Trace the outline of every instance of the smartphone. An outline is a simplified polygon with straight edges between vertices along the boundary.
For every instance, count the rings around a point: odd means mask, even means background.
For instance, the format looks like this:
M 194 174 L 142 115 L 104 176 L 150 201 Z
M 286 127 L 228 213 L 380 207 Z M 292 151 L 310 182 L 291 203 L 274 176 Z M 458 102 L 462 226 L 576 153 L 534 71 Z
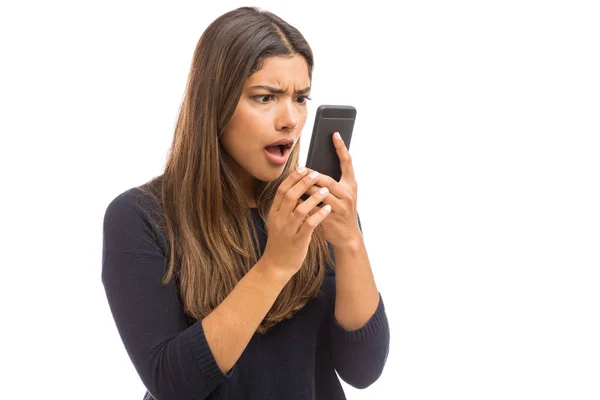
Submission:
M 333 143 L 332 133 L 339 132 L 347 148 L 350 149 L 350 145 L 357 111 L 355 107 L 346 105 L 321 105 L 317 109 L 310 143 L 306 163 L 306 167 L 327 175 L 339 182 L 341 175 L 340 161 Z M 309 196 L 305 193 L 301 198 L 305 201 Z

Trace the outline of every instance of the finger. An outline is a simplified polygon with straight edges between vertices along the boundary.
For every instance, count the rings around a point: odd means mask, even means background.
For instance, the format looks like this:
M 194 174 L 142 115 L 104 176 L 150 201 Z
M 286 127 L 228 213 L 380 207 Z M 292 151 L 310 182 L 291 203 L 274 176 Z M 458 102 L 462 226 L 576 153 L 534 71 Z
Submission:
M 330 195 L 328 188 L 319 188 L 305 201 L 296 207 L 293 213 L 295 221 L 298 225 L 297 225 L 300 229 L 301 224 L 310 216 L 312 215 L 311 211 L 322 209 L 317 205 L 325 199 Z
M 323 204 L 328 204 L 332 206 L 332 210 L 340 209 L 338 208 L 341 207 L 340 201 L 341 203 L 341 199 L 337 196 L 330 189 L 329 194 L 329 195 L 325 197 L 322 201 Z M 320 187 L 315 185 L 308 189 L 306 193 L 310 196 L 316 193 L 322 188 Z
M 302 167 L 292 173 L 282 182 L 278 188 L 271 208 L 275 210 L 275 211 L 279 211 L 286 194 L 290 188 L 291 188 L 305 176 L 310 172 L 305 168 Z
M 344 194 L 344 188 L 341 184 L 331 177 L 325 174 L 320 174 L 320 175 L 315 184 L 320 187 L 327 187 L 330 191 L 334 195 L 339 198 L 342 198 Z
M 307 189 L 311 187 L 318 178 L 320 174 L 316 171 L 312 171 L 301 179 L 292 187 L 286 192 L 281 203 L 279 210 L 285 215 L 289 215 L 293 212 L 300 197 Z
M 355 179 L 354 171 L 351 157 L 346 145 L 341 137 L 337 131 L 333 136 L 334 147 L 340 160 L 340 165 L 342 174 L 342 178 L 345 180 L 354 181 Z
M 327 205 L 322 207 L 319 211 L 308 217 L 301 226 L 298 232 L 298 234 L 303 236 L 310 235 L 319 224 L 330 214 L 331 210 L 331 206 Z
M 306 217 L 307 218 L 313 215 L 318 212 L 322 209 L 322 207 L 318 207 L 318 206 L 314 208 L 310 211 L 309 212 Z

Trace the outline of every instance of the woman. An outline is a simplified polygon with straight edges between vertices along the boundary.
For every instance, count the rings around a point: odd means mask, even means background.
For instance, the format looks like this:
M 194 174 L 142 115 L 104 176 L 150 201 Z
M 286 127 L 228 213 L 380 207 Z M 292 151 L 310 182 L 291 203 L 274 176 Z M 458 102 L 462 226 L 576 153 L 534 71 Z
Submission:
M 367 387 L 380 376 L 388 354 L 389 328 L 385 312 L 369 263 L 356 210 L 357 189 L 350 156 L 342 140 L 332 138 L 340 157 L 343 176 L 340 181 L 298 168 L 300 134 L 307 117 L 306 102 L 310 91 L 313 61 L 311 49 L 301 34 L 277 16 L 251 8 L 241 8 L 222 15 L 209 26 L 198 42 L 164 174 L 145 184 L 118 195 L 107 208 L 104 223 L 102 278 L 110 308 L 123 343 L 147 391 L 145 399 L 345 399 L 337 374 L 349 384 L 359 388 Z M 299 198 L 303 193 L 311 195 L 305 202 Z

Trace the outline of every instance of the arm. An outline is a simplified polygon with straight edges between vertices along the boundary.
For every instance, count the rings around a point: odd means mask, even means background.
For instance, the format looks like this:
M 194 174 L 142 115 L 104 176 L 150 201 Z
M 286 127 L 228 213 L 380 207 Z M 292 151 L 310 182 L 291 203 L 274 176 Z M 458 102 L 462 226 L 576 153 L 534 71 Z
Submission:
M 332 357 L 336 369 L 344 381 L 357 388 L 364 388 L 376 381 L 382 372 L 387 359 L 389 348 L 389 327 L 382 299 L 377 289 L 369 261 L 365 244 L 362 238 L 362 228 L 358 236 L 344 247 L 333 247 L 333 253 L 335 262 L 336 292 L 334 311 L 334 316 L 332 320 L 331 341 Z
M 261 322 L 274 303 L 277 297 L 291 277 L 283 274 L 277 274 L 262 258 L 239 282 L 221 304 L 210 313 L 202 322 L 206 338 L 216 360 L 222 371 L 227 372 L 234 366 L 249 342 Z
M 230 372 L 258 326 L 275 300 L 286 281 L 285 277 L 272 275 L 264 261 L 259 261 L 238 284 L 227 298 L 206 318 L 190 326 L 181 306 L 174 279 L 166 287 L 160 283 L 165 271 L 166 259 L 155 238 L 155 234 L 145 212 L 131 197 L 120 197 L 109 206 L 105 214 L 102 272 L 102 279 L 111 311 L 126 350 L 144 385 L 156 399 L 204 399 L 219 385 L 229 377 L 223 371 Z
M 338 323 L 346 330 L 355 330 L 365 325 L 375 312 L 379 303 L 379 293 L 377 289 L 364 242 L 361 236 L 350 242 L 343 248 L 333 248 L 336 265 L 336 288 L 335 317 Z

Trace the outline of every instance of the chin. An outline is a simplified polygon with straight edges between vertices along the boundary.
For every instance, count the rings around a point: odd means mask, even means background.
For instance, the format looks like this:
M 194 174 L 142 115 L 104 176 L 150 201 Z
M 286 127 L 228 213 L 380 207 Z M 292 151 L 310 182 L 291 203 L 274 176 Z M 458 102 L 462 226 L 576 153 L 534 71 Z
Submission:
M 256 176 L 257 179 L 264 182 L 269 182 L 274 181 L 281 176 L 285 168 L 285 165 L 283 165 L 279 167 L 272 168 L 269 170 L 262 171 L 262 173 L 261 174 Z
M 273 181 L 279 178 L 284 172 L 288 164 L 276 165 L 270 163 L 266 163 L 260 170 L 256 171 L 257 175 L 254 176 L 258 179 L 267 182 Z

